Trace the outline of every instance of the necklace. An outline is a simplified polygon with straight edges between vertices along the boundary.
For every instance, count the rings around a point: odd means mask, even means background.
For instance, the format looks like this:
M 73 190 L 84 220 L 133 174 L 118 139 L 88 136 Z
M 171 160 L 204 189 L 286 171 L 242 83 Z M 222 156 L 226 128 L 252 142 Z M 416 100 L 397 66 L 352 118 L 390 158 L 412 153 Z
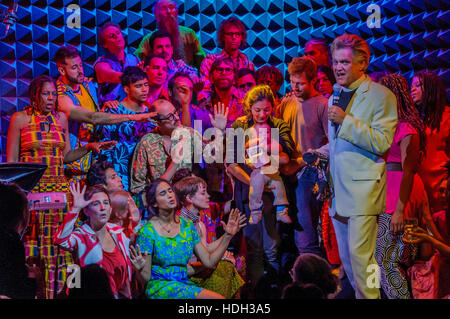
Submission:
M 170 227 L 168 230 L 167 228 L 163 226 L 162 222 L 159 220 L 158 221 L 158 222 L 163 229 L 168 233 L 172 232 L 171 231 Z

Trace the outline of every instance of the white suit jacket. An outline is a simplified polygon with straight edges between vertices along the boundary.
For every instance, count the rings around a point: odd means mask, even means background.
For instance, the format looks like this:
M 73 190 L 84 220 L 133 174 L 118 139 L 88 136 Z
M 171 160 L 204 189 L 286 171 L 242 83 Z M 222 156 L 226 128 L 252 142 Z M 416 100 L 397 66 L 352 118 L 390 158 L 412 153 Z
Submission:
M 328 121 L 329 143 L 328 148 L 330 159 L 330 170 L 331 180 L 334 190 L 334 195 L 331 201 L 331 213 L 337 212 L 341 216 L 347 217 L 361 215 L 377 215 L 385 212 L 386 198 L 386 154 L 392 143 L 397 123 L 397 107 L 396 98 L 390 90 L 383 86 L 373 81 L 366 75 L 347 106 L 346 113 L 343 123 L 337 128 Z M 329 98 L 329 105 L 331 105 L 332 97 Z

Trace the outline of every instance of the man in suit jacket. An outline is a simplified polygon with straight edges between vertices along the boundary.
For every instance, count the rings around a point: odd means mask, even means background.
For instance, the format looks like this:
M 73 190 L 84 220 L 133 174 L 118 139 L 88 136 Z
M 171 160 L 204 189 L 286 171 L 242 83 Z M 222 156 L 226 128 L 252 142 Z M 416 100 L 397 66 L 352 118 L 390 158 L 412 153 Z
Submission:
M 339 102 L 332 106 L 334 97 L 330 97 L 328 109 L 330 172 L 334 192 L 332 197 L 330 213 L 336 232 L 340 256 L 345 270 L 358 298 L 380 298 L 377 270 L 377 264 L 374 257 L 377 232 L 377 216 L 385 211 L 386 193 L 386 166 L 385 155 L 390 148 L 397 123 L 396 97 L 388 89 L 372 81 L 365 73 L 369 63 L 370 50 L 365 40 L 356 35 L 344 34 L 334 40 L 331 47 L 334 73 L 341 88 Z

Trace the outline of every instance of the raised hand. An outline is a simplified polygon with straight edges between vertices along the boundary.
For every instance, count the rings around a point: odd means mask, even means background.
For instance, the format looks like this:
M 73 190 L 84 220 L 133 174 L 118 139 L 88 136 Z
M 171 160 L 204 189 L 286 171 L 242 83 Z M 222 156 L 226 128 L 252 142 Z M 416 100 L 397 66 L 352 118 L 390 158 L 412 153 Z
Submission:
M 86 144 L 86 146 L 85 146 L 88 150 L 93 151 L 97 153 L 100 153 L 101 151 L 102 150 L 111 148 L 117 144 L 117 141 L 107 141 L 103 142 L 94 142 Z
M 130 246 L 130 260 L 134 268 L 138 271 L 139 271 L 144 268 L 144 267 L 146 263 L 145 256 L 146 255 L 144 252 L 144 255 L 141 253 L 139 245 L 136 245 L 137 249 L 137 251 L 131 244 Z
M 225 108 L 224 104 L 219 102 L 219 103 L 214 106 L 214 118 L 210 113 L 209 115 L 211 122 L 212 126 L 222 131 L 224 131 L 226 127 L 227 123 L 227 118 L 229 110 L 228 106 Z
M 245 215 L 242 215 L 237 208 L 234 208 L 230 213 L 229 218 L 227 224 L 224 223 L 226 222 L 221 221 L 222 227 L 223 225 L 224 230 L 228 235 L 233 236 L 240 230 L 244 227 L 246 226 L 246 219 Z
M 87 206 L 92 202 L 92 199 L 88 200 L 84 200 L 84 196 L 86 189 L 86 185 L 85 187 L 84 185 L 82 190 L 80 190 L 81 187 L 79 182 L 75 183 L 71 183 L 70 186 L 70 191 L 73 197 L 73 204 L 72 209 L 75 210 L 80 211 Z
M 199 92 L 203 90 L 204 86 L 204 82 L 199 78 L 194 78 L 196 77 L 192 78 L 193 82 L 193 89 L 195 92 Z

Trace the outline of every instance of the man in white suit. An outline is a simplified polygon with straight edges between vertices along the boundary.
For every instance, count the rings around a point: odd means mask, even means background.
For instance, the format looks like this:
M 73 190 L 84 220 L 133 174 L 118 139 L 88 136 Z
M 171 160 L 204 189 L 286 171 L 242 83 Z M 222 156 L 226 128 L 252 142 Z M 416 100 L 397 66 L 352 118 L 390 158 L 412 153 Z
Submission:
M 390 148 L 397 123 L 396 98 L 388 89 L 372 81 L 365 73 L 369 64 L 370 50 L 366 41 L 356 35 L 344 34 L 334 40 L 331 47 L 334 73 L 341 88 L 338 105 L 332 105 L 333 97 L 330 97 L 328 111 L 329 131 L 329 144 L 318 151 L 323 153 L 329 151 L 331 180 L 333 188 L 330 213 L 335 228 L 340 256 L 345 270 L 358 298 L 380 299 L 379 286 L 376 279 L 377 264 L 374 257 L 377 232 L 377 216 L 385 211 L 386 193 L 386 169 L 385 154 Z

